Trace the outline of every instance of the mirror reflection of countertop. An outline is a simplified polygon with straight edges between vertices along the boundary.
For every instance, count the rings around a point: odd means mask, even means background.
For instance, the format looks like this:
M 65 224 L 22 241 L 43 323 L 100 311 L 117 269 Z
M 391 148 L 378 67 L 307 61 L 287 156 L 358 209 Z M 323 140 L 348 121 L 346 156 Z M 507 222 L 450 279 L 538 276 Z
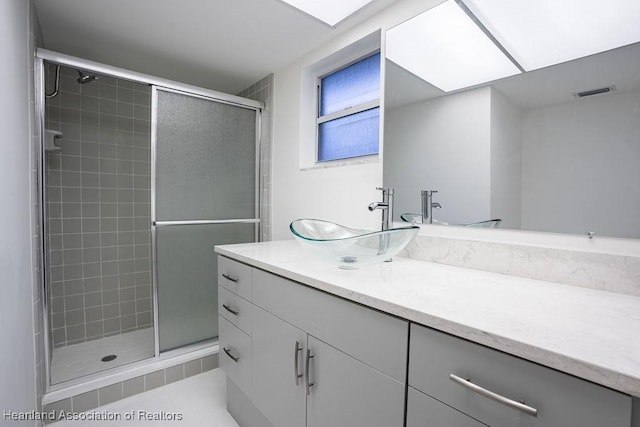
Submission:
M 384 263 L 353 271 L 346 271 L 327 264 L 302 248 L 296 240 L 215 246 L 219 254 L 329 293 L 382 311 L 576 376 L 640 398 L 640 297 L 457 267 L 397 257 L 390 263 Z

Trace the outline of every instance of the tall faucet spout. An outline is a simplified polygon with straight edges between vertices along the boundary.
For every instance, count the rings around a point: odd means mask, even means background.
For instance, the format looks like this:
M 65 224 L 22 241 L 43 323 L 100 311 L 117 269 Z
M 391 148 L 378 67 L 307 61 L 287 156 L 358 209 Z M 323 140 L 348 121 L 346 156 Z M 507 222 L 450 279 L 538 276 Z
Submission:
M 436 190 L 421 190 L 422 202 L 422 224 L 433 224 L 433 215 L 432 210 L 434 207 L 439 208 L 442 206 L 437 202 L 433 202 L 432 199 L 433 194 L 439 192 Z
M 382 231 L 390 229 L 392 221 L 393 215 L 393 198 L 394 192 L 393 188 L 376 188 L 382 191 L 383 200 L 380 202 L 374 202 L 368 205 L 368 209 L 372 212 L 377 209 L 382 209 L 382 220 L 381 227 Z

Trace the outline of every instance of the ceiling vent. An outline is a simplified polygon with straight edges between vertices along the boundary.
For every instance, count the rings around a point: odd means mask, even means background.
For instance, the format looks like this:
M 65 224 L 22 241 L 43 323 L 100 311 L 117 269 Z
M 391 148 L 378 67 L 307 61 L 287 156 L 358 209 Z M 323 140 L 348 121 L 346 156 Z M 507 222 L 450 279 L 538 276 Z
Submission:
M 574 98 L 581 98 L 599 94 L 611 92 L 616 90 L 616 87 L 613 85 L 607 87 L 595 89 L 579 92 L 573 93 Z

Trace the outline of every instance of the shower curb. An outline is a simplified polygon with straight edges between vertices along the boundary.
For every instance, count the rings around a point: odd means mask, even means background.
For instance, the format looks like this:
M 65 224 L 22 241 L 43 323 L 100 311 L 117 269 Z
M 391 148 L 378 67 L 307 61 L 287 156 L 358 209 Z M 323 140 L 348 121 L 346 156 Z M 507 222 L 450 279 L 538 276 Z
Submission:
M 59 415 L 62 410 L 65 414 L 76 414 L 88 411 L 107 404 L 169 384 L 219 367 L 218 354 L 216 353 L 153 371 L 149 373 L 88 391 L 69 397 L 42 405 L 44 414 L 54 413 Z M 57 420 L 45 420 L 45 425 Z

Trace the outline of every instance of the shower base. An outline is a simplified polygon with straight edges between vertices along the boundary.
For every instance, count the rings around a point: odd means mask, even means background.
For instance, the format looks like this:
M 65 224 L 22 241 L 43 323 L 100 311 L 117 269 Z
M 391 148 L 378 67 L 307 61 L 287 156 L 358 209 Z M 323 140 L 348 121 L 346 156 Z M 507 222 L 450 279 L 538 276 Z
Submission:
M 50 366 L 52 384 L 56 384 L 127 364 L 149 358 L 154 356 L 154 332 L 153 327 L 139 330 L 54 349 Z M 100 360 L 109 355 L 115 355 L 116 359 L 106 362 Z

